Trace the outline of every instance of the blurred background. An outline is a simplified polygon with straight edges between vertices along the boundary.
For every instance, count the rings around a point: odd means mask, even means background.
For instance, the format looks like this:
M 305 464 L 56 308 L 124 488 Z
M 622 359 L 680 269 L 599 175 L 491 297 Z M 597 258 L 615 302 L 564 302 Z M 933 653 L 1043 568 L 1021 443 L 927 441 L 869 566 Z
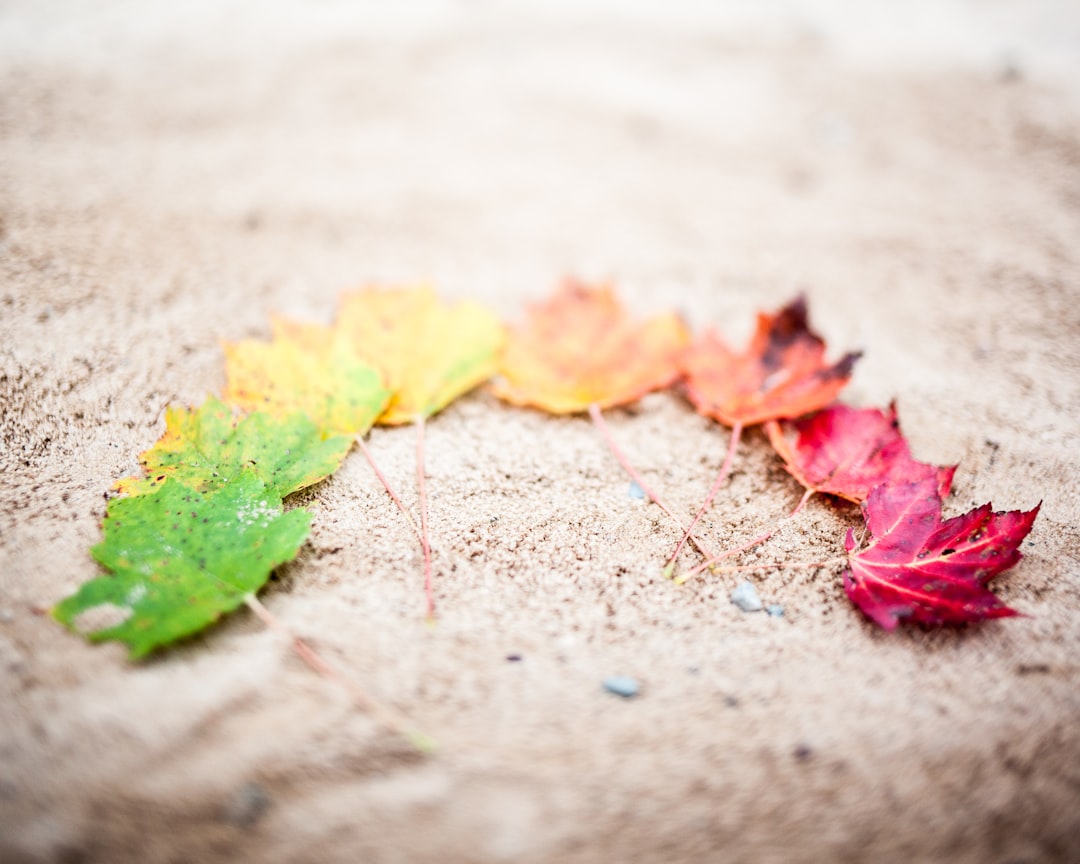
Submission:
M 934 146 L 965 150 L 973 160 L 1000 146 L 984 126 L 1004 119 L 979 108 L 984 90 L 1033 83 L 1080 89 L 1080 16 L 1074 3 L 923 0 L 903 4 L 848 2 L 683 3 L 629 2 L 340 2 L 44 3 L 8 1 L 0 7 L 6 165 L 11 171 L 13 146 L 32 147 L 43 174 L 7 178 L 7 205 L 34 203 L 91 214 L 130 206 L 164 221 L 245 230 L 260 238 L 272 272 L 288 275 L 296 255 L 318 254 L 330 282 L 428 277 L 453 283 L 521 280 L 526 272 L 575 273 L 588 277 L 631 276 L 659 284 L 716 277 L 718 267 L 735 283 L 757 272 L 788 294 L 811 253 L 846 237 L 884 241 L 918 208 L 927 210 L 940 242 L 964 243 L 992 215 L 979 206 L 963 162 L 944 168 Z M 916 198 L 919 181 L 937 192 L 933 203 Z M 938 74 L 946 68 L 952 76 L 946 95 Z

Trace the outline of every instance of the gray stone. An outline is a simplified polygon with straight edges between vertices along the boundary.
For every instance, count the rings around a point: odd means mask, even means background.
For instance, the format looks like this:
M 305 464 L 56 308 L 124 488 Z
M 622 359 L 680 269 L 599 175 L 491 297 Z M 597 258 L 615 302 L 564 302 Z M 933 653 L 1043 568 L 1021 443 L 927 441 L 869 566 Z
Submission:
M 730 595 L 731 602 L 740 608 L 743 612 L 751 612 L 760 611 L 764 608 L 761 600 L 754 586 L 748 581 L 743 581 Z
M 627 676 L 609 676 L 603 680 L 603 686 L 606 691 L 625 698 L 631 698 L 637 695 L 640 691 L 640 682 L 635 678 Z
M 257 783 L 252 782 L 244 785 L 237 790 L 228 804 L 225 816 L 233 824 L 243 827 L 250 827 L 259 821 L 272 802 L 267 791 Z

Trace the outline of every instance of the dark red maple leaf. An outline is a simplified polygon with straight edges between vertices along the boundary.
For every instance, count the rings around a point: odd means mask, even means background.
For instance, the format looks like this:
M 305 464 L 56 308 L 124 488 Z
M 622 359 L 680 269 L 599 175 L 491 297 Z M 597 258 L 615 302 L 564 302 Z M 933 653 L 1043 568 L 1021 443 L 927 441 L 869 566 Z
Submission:
M 838 496 L 857 503 L 865 500 L 871 489 L 882 483 L 909 483 L 929 477 L 937 477 L 937 493 L 943 498 L 948 494 L 956 466 L 936 466 L 914 460 L 907 442 L 900 430 L 894 401 L 885 412 L 876 408 L 859 409 L 839 404 L 828 407 L 808 417 L 782 424 L 773 420 L 766 424 L 765 429 L 774 448 L 784 460 L 786 469 L 807 489 Z M 784 433 L 789 429 L 798 434 L 794 442 Z
M 844 572 L 844 587 L 850 599 L 869 617 L 886 629 L 894 629 L 901 620 L 930 624 L 952 624 L 1018 615 L 987 588 L 989 580 L 1021 560 L 1018 547 L 1028 533 L 1042 504 L 1029 511 L 993 512 L 989 503 L 962 515 L 942 521 L 937 477 L 930 476 L 913 483 L 877 485 L 862 506 L 872 541 L 858 552 L 853 529 L 848 532 L 845 543 L 851 569 Z

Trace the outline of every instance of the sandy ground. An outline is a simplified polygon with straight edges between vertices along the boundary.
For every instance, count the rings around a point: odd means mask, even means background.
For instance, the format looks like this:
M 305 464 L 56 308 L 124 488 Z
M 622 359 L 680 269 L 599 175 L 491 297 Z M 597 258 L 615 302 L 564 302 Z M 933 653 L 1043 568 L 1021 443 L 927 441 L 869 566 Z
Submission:
M 396 4 L 43 3 L 0 3 L 0 861 L 151 862 L 1080 861 L 1080 245 L 1080 18 L 1060 3 L 771 4 L 752 14 L 702 5 L 592 4 Z M 223 386 L 221 340 L 266 335 L 268 311 L 327 321 L 340 289 L 368 282 L 432 280 L 446 297 L 476 297 L 512 320 L 567 273 L 613 281 L 638 315 L 676 306 L 696 329 L 714 324 L 741 341 L 756 309 L 775 307 L 802 289 L 833 351 L 866 350 L 845 399 L 878 406 L 895 397 L 918 458 L 960 465 L 950 515 L 991 499 L 1001 509 L 1044 505 L 1018 567 L 996 583 L 1002 598 L 1031 617 L 957 630 L 878 631 L 845 600 L 837 569 L 755 573 L 760 594 L 786 608 L 782 619 L 739 612 L 727 598 L 738 579 L 716 575 L 677 589 L 659 573 L 677 533 L 656 508 L 639 501 L 588 421 L 504 408 L 483 392 L 460 401 L 429 425 L 428 469 L 440 623 L 424 627 L 419 550 L 360 455 L 300 501 L 316 511 L 312 539 L 263 595 L 283 621 L 439 740 L 439 752 L 423 757 L 375 724 L 246 612 L 141 666 L 129 665 L 120 646 L 88 646 L 42 612 L 99 571 L 86 552 L 99 538 L 107 488 L 160 433 L 166 402 L 196 403 Z M 728 435 L 667 392 L 609 417 L 620 443 L 679 513 L 690 514 L 713 481 Z M 719 548 L 750 536 L 790 508 L 800 493 L 755 431 L 702 532 Z M 821 501 L 751 561 L 812 561 L 837 555 L 853 511 Z M 415 505 L 412 430 L 375 430 L 370 446 L 408 504 Z M 631 701 L 601 691 L 603 677 L 636 675 L 644 690 Z

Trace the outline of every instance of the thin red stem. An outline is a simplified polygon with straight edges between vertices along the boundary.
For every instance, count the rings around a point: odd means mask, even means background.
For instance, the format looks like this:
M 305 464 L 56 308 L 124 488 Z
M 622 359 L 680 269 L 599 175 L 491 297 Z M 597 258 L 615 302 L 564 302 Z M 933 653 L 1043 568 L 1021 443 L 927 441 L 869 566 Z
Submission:
M 624 470 L 651 501 L 657 505 L 683 532 L 687 534 L 687 529 L 674 513 L 647 484 L 616 443 L 597 403 L 592 403 L 589 407 L 589 415 L 603 438 L 608 448 Z M 696 536 L 689 535 L 690 541 L 694 543 L 701 553 L 707 557 L 714 557 Z
M 710 506 L 713 500 L 729 474 L 730 470 L 743 428 L 741 423 L 736 423 L 732 429 L 728 450 L 723 463 L 717 477 L 704 502 L 692 521 L 667 563 L 666 569 L 673 567 L 676 560 L 691 533 Z
M 760 570 L 807 569 L 828 567 L 836 564 L 843 563 L 848 560 L 846 556 L 839 556 L 834 558 L 815 562 L 785 562 L 766 564 L 758 564 L 715 567 L 710 568 L 714 573 L 741 572 Z M 685 576 L 674 580 L 678 582 L 684 581 Z
M 432 561 L 428 526 L 426 490 L 425 486 L 424 449 L 425 418 L 420 414 L 416 419 L 417 437 L 416 459 L 417 463 L 417 480 L 421 525 L 421 543 L 423 551 L 424 565 L 424 587 L 427 606 L 427 617 L 429 621 L 435 620 L 435 606 L 432 575 Z
M 356 439 L 360 448 L 370 465 L 373 471 L 403 515 L 418 539 L 423 542 L 420 532 L 411 516 L 379 468 L 361 435 L 357 435 Z
M 794 518 L 803 508 L 810 499 L 816 492 L 816 490 L 811 488 L 807 488 L 804 493 L 798 504 L 782 522 Z
M 407 719 L 393 709 L 370 696 L 357 682 L 333 666 L 305 642 L 293 634 L 252 592 L 244 595 L 244 602 L 265 626 L 288 637 L 296 654 L 313 670 L 347 690 L 358 707 L 371 714 L 390 730 L 402 735 L 421 751 L 428 752 L 434 749 L 434 742 L 423 733 L 413 728 Z
M 780 520 L 775 526 L 766 533 L 739 546 L 732 548 L 712 557 L 678 577 L 675 581 L 681 585 L 694 576 L 707 569 L 711 569 L 716 562 L 748 550 L 767 541 L 779 531 L 787 521 L 795 517 L 802 509 L 816 491 L 812 489 L 807 489 L 794 509 Z
M 717 561 L 739 554 L 765 542 L 773 535 L 774 531 L 770 531 L 739 546 L 727 550 L 701 563 L 675 578 L 675 583 L 682 584 L 702 572 L 710 568 Z

